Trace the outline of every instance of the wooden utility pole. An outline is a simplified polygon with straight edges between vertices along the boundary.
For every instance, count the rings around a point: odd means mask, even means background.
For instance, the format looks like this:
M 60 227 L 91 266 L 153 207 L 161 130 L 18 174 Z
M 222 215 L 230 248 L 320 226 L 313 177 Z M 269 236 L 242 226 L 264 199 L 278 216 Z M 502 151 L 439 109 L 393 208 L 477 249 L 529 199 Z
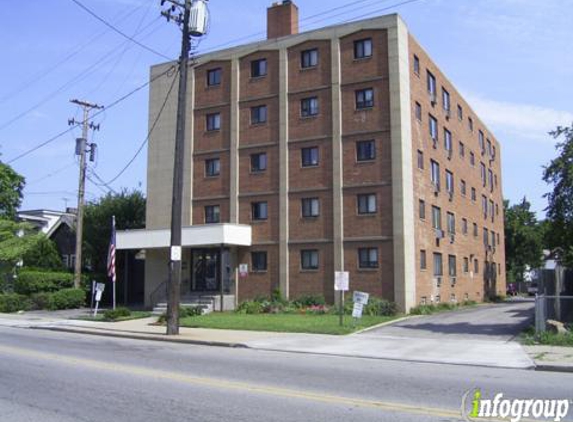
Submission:
M 85 199 L 85 187 L 86 169 L 87 165 L 86 160 L 86 152 L 90 152 L 90 161 L 93 161 L 96 146 L 93 144 L 88 144 L 88 139 L 89 129 L 95 130 L 99 130 L 99 125 L 95 125 L 89 121 L 89 112 L 93 109 L 102 109 L 104 107 L 84 101 L 74 99 L 69 101 L 83 108 L 83 119 L 81 123 L 82 128 L 82 137 L 76 140 L 76 155 L 80 155 L 80 168 L 76 222 L 76 241 L 75 254 L 74 277 L 74 288 L 80 288 L 82 265 L 82 251 L 83 229 L 83 211 Z M 69 125 L 81 124 L 75 121 L 75 119 L 70 119 L 68 122 Z

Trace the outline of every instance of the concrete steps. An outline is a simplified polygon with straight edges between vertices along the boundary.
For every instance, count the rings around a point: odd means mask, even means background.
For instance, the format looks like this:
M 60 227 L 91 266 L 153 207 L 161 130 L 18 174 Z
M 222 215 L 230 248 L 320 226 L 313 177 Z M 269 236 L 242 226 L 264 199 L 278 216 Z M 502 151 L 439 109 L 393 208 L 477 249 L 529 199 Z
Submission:
M 182 297 L 180 303 L 180 307 L 189 308 L 198 307 L 202 309 L 202 314 L 207 314 L 213 312 L 214 306 L 214 297 Z M 167 310 L 167 302 L 160 302 L 153 308 L 152 315 L 160 315 L 164 314 Z

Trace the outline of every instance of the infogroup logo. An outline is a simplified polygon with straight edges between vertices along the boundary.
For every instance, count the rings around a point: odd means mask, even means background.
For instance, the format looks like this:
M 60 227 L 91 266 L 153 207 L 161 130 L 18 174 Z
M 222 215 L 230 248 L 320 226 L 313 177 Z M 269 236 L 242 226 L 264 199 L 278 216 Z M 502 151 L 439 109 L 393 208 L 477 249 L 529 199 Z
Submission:
M 493 399 L 487 399 L 483 398 L 481 389 L 474 389 L 465 393 L 462 399 L 462 416 L 467 422 L 477 421 L 484 419 L 499 418 L 513 422 L 518 422 L 525 418 L 533 418 L 537 420 L 541 420 L 559 422 L 569 413 L 571 402 L 569 399 L 510 399 L 504 398 L 504 393 L 498 393 L 493 396 Z

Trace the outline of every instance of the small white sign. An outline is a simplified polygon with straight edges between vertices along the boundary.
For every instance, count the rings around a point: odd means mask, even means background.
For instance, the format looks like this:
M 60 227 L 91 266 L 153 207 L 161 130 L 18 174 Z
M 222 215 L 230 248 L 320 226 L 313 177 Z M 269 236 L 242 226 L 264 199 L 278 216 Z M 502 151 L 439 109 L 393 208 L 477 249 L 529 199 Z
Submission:
M 363 309 L 363 305 L 360 303 L 354 302 L 352 316 L 354 318 L 360 318 L 362 317 Z
M 248 275 L 248 264 L 244 263 L 239 265 L 239 274 L 240 278 L 246 278 Z
M 96 302 L 102 301 L 101 300 L 103 292 L 103 290 L 98 290 L 97 289 L 95 298 Z
M 358 303 L 362 305 L 367 305 L 369 298 L 369 294 L 364 292 L 357 291 L 353 291 L 353 301 L 354 303 Z
M 348 291 L 349 289 L 349 272 L 345 272 L 337 271 L 335 273 L 335 280 L 334 287 L 335 291 Z
M 181 261 L 182 254 L 182 250 L 181 246 L 172 246 L 170 255 L 171 261 Z
M 105 289 L 105 284 L 103 283 L 97 283 L 95 288 L 96 292 L 102 292 L 102 294 Z

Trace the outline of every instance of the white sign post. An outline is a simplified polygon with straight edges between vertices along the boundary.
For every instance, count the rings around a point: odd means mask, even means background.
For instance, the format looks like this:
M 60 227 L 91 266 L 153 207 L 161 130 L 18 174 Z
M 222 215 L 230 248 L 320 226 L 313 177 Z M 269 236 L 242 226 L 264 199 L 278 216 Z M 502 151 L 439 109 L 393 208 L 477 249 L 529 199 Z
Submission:
M 339 322 L 340 326 L 343 326 L 344 302 L 344 292 L 349 290 L 349 272 L 340 271 L 336 271 L 335 274 L 334 289 L 339 292 L 339 310 L 340 320 Z
M 96 303 L 93 317 L 95 318 L 97 315 L 99 304 L 100 300 L 101 302 L 102 295 L 105 289 L 105 284 L 103 283 L 97 283 L 96 285 L 95 298 Z
M 243 279 L 247 278 L 248 274 L 248 264 L 244 263 L 243 264 L 239 264 L 239 276 L 242 280 Z
M 369 294 L 364 292 L 356 291 L 353 294 L 353 303 L 354 301 L 352 316 L 357 319 L 362 317 L 363 309 L 364 306 L 367 305 L 369 298 Z

